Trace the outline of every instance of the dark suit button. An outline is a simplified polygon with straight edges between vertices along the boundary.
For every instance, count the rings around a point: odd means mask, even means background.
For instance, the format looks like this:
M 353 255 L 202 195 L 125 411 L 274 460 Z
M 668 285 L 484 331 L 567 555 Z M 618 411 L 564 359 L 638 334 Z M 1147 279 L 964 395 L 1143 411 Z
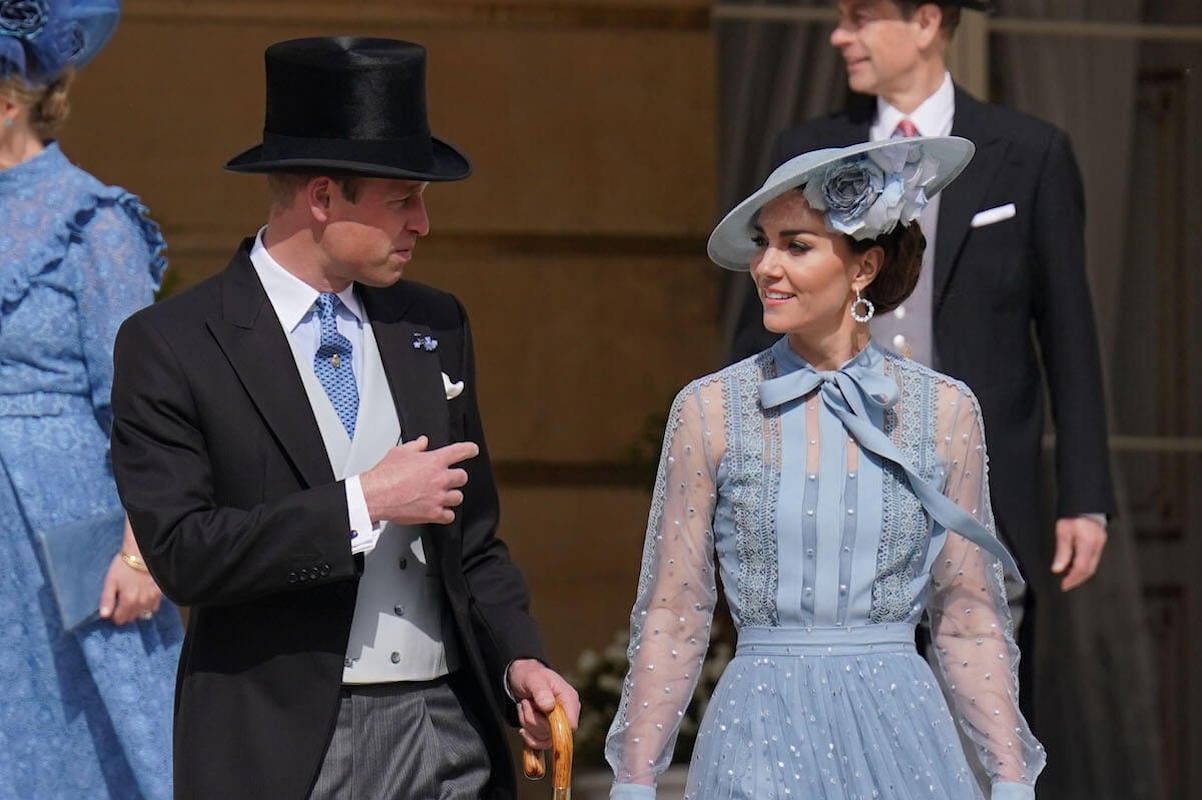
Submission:
M 296 572 L 290 572 L 288 576 L 288 581 L 291 585 L 298 581 L 298 576 Z
M 398 566 L 400 570 L 406 570 L 408 565 L 408 560 L 404 557 L 399 558 Z
M 330 572 L 330 564 L 323 564 L 320 569 L 320 575 L 323 577 L 327 576 Z

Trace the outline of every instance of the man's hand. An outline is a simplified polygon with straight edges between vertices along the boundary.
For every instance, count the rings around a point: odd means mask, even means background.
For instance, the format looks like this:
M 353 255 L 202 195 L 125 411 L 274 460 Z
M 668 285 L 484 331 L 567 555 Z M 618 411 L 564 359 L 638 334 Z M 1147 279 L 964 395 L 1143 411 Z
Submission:
M 580 705 L 576 690 L 558 674 L 535 659 L 517 659 L 510 665 L 507 676 L 508 685 L 514 697 L 518 702 L 518 714 L 521 725 L 520 734 L 526 746 L 536 750 L 546 750 L 552 746 L 549 722 L 546 715 L 552 711 L 557 703 L 562 706 L 568 717 L 572 730 L 576 729 L 579 721 Z
M 1056 574 L 1065 573 L 1061 583 L 1062 591 L 1069 591 L 1086 582 L 1096 572 L 1107 538 L 1106 527 L 1090 517 L 1078 516 L 1057 520 L 1055 529 L 1056 548 L 1051 571 Z
M 457 443 L 427 452 L 428 438 L 422 435 L 415 440 L 393 448 L 372 468 L 361 474 L 360 480 L 369 515 L 373 524 L 385 519 L 397 524 L 450 523 L 455 519 L 452 509 L 462 504 L 464 495 L 459 489 L 467 483 L 467 471 L 451 466 L 479 455 L 479 446 L 470 442 Z

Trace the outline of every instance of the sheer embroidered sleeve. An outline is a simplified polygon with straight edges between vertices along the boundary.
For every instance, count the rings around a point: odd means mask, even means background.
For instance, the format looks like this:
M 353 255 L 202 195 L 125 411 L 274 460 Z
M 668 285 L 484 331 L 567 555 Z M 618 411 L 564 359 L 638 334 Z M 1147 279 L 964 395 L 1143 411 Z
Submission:
M 716 597 L 712 524 L 715 501 L 715 449 L 721 449 L 722 423 L 706 413 L 721 406 L 716 383 L 705 387 L 695 383 L 679 393 L 671 409 L 650 511 L 636 601 L 631 616 L 631 636 L 628 655 L 630 665 L 619 708 L 606 741 L 606 757 L 615 772 L 614 797 L 653 797 L 655 777 L 669 766 L 678 728 L 697 682 L 707 647 Z
M 995 557 L 949 530 L 944 539 L 933 568 L 929 611 L 937 660 L 953 704 L 953 712 L 971 741 L 994 784 L 993 797 L 1033 797 L 1033 786 L 1046 758 L 1018 708 L 1017 669 L 1019 654 L 1012 635 L 1012 622 L 1006 601 L 1001 565 Z M 945 494 L 992 532 L 996 531 L 990 504 L 984 431 L 977 400 L 964 385 L 947 383 L 938 386 L 937 451 L 946 472 Z

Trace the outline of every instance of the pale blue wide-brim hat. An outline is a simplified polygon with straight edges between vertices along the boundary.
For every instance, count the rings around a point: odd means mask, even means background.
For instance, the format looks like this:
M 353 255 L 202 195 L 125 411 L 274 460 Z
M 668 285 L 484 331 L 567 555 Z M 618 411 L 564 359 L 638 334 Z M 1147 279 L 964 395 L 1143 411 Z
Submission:
M 761 209 L 772 200 L 792 190 L 803 188 L 809 206 L 825 216 L 827 227 L 860 240 L 875 238 L 901 224 L 914 222 L 928 202 L 964 169 L 976 150 L 968 139 L 951 136 L 895 139 L 806 152 L 783 163 L 772 172 L 761 187 L 731 210 L 712 232 L 707 244 L 708 257 L 723 268 L 746 272 L 759 249 L 753 242 L 755 221 Z

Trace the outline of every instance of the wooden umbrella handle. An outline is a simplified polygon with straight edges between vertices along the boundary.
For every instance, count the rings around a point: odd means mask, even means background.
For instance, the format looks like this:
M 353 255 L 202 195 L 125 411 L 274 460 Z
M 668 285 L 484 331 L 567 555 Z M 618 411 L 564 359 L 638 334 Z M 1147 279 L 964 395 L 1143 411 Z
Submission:
M 571 727 L 566 713 L 558 703 L 548 716 L 551 727 L 553 760 L 553 800 L 570 800 L 570 794 L 573 744 Z M 543 753 L 528 748 L 523 749 L 522 761 L 524 774 L 531 780 L 540 780 L 546 775 L 546 768 Z

